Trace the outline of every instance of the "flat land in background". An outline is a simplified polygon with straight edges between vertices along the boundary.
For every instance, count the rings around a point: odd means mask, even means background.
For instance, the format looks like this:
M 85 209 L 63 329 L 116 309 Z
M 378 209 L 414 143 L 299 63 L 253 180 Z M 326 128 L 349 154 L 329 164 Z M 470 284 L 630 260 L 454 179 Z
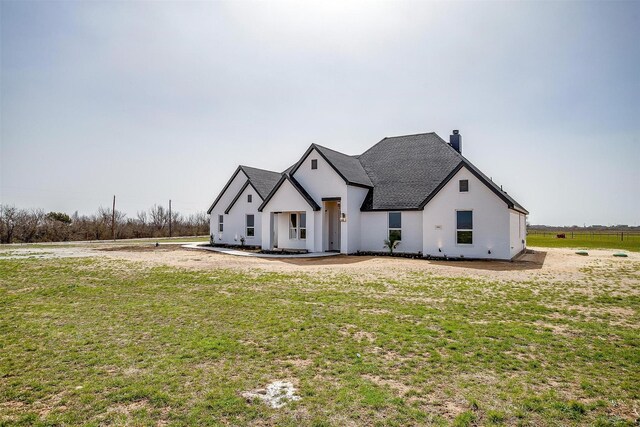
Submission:
M 567 231 L 552 232 L 530 231 L 527 236 L 527 242 L 528 246 L 537 247 L 546 247 L 565 248 L 588 249 L 600 248 L 601 249 L 616 249 L 640 252 L 640 233 L 636 232 L 604 232 L 600 233 L 582 232 L 565 232 Z M 565 238 L 557 238 L 557 234 L 565 233 Z
M 116 244 L 92 244 L 12 246 L 0 248 L 0 425 L 449 425 L 636 425 L 640 409 L 640 253 L 631 252 L 628 258 L 613 258 L 614 250 L 591 250 L 586 258 L 568 249 L 540 249 L 520 262 L 444 262 L 381 257 L 343 257 L 277 260 L 240 257 L 183 249 L 178 245 L 120 242 Z M 278 409 L 242 397 L 243 392 L 262 388 L 275 380 L 292 381 L 302 399 Z

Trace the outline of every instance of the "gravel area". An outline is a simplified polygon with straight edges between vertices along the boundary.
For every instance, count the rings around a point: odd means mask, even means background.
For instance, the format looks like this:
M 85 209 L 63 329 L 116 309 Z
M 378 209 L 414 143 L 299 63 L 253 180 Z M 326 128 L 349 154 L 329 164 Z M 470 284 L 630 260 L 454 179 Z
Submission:
M 263 258 L 241 257 L 215 252 L 209 252 L 185 248 L 180 244 L 116 244 L 89 243 L 63 247 L 34 245 L 24 248 L 9 245 L 0 247 L 0 259 L 22 259 L 26 258 L 49 259 L 87 257 L 97 257 L 141 262 L 151 265 L 166 265 L 183 268 L 204 269 L 224 268 L 246 270 L 260 270 L 280 272 L 327 272 L 352 274 L 362 277 L 396 277 L 417 272 L 449 277 L 475 277 L 502 280 L 526 281 L 534 279 L 555 280 L 579 279 L 583 274 L 582 269 L 606 263 L 625 263 L 634 264 L 640 260 L 640 253 L 629 252 L 627 258 L 612 257 L 618 250 L 589 250 L 589 256 L 575 255 L 575 250 L 560 248 L 531 248 L 533 253 L 522 256 L 516 261 L 443 261 L 367 256 L 347 256 L 343 255 L 319 258 Z

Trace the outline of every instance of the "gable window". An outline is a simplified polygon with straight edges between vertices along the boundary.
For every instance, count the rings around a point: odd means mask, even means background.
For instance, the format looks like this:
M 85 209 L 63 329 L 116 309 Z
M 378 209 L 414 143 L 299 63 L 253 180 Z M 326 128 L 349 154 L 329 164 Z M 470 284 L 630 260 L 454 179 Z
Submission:
M 291 213 L 289 221 L 289 240 L 298 239 L 302 240 L 306 239 L 306 213 L 302 212 L 303 213 Z
M 317 164 L 317 159 L 312 159 L 311 162 L 311 169 L 317 169 L 317 168 L 318 162 Z
M 469 190 L 469 183 L 467 179 L 463 179 L 465 180 L 459 180 L 459 191 L 462 192 L 468 192 Z
M 224 219 L 223 215 L 218 215 L 218 232 L 223 232 L 223 219 Z
M 457 220 L 456 235 L 456 244 L 473 244 L 473 211 L 467 210 L 456 211 Z
M 248 194 L 247 197 L 247 201 L 248 203 L 252 203 L 252 194 Z
M 255 235 L 254 215 L 252 214 L 247 214 L 246 217 L 246 237 L 254 237 Z
M 389 212 L 388 217 L 388 236 L 389 240 L 394 240 L 401 241 L 402 237 L 401 222 L 401 212 Z

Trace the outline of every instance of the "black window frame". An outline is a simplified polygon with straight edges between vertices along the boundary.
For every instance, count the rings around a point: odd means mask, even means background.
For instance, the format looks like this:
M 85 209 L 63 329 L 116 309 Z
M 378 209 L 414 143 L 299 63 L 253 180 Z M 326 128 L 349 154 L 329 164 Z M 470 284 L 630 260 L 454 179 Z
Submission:
M 469 180 L 467 179 L 463 179 L 459 180 L 459 192 L 464 193 L 468 193 L 469 191 Z
M 392 234 L 397 236 L 397 241 L 402 242 L 402 211 L 389 211 L 388 214 L 388 239 L 391 240 Z M 396 225 L 395 220 L 392 225 L 392 214 L 394 217 L 397 213 L 399 222 Z
M 473 210 L 465 209 L 456 210 L 456 245 L 473 245 Z M 470 213 L 469 219 L 461 218 L 461 214 L 465 214 Z
M 223 232 L 224 226 L 224 215 L 220 214 L 218 216 L 218 232 L 221 233 Z
M 247 238 L 251 238 L 255 237 L 255 215 L 253 214 L 246 214 L 245 217 L 245 235 Z M 251 226 L 249 223 L 249 217 L 251 217 Z
M 311 169 L 313 170 L 317 170 L 318 168 L 318 160 L 316 159 L 311 159 Z
M 289 240 L 297 240 L 298 238 L 298 223 L 299 225 L 297 213 L 293 212 L 289 214 Z
M 307 231 L 306 220 L 306 212 L 291 212 L 289 216 L 289 240 L 306 240 Z
M 247 201 L 248 203 L 252 203 L 252 194 L 248 194 L 247 197 Z

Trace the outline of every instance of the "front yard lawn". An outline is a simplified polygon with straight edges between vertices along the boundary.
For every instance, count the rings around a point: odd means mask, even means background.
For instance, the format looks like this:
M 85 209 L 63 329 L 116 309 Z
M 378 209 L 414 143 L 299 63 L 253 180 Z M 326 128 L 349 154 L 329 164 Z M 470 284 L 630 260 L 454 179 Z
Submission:
M 0 260 L 0 425 L 318 425 L 617 425 L 637 425 L 640 396 L 640 262 L 590 269 L 580 281 L 505 282 L 438 277 L 425 273 L 405 273 L 393 278 L 330 272 L 314 275 L 232 270 L 199 271 L 147 266 L 140 263 L 102 259 Z M 278 409 L 244 398 L 241 393 L 263 387 L 276 380 L 293 382 L 301 399 Z

